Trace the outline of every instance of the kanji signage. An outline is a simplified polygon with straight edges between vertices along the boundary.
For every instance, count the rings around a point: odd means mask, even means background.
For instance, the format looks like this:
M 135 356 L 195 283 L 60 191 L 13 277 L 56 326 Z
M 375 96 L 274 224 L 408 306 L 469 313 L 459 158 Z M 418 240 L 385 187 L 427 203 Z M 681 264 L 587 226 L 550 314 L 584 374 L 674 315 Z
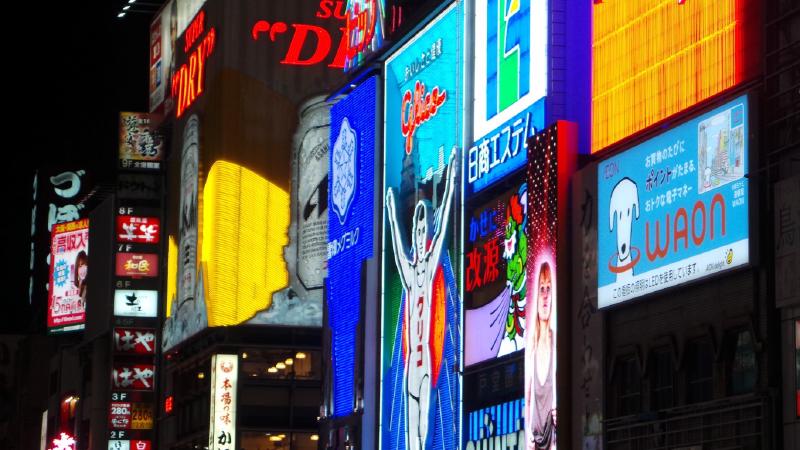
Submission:
M 157 316 L 158 298 L 158 291 L 154 290 L 140 290 L 116 289 L 114 296 L 114 315 L 124 317 L 147 317 L 152 318 Z
M 154 354 L 156 346 L 155 342 L 156 338 L 155 329 L 133 328 L 114 328 L 114 351 L 120 353 L 143 354 Z
M 212 357 L 211 404 L 210 403 L 209 450 L 237 450 L 236 439 L 237 384 L 238 378 L 238 354 L 219 354 Z
M 115 272 L 116 276 L 139 278 L 145 277 L 149 278 L 158 276 L 158 255 L 151 253 L 116 253 L 116 265 Z
M 160 239 L 160 220 L 156 217 L 145 217 L 126 215 L 117 215 L 117 221 L 116 232 L 118 241 L 123 242 L 138 243 L 157 244 Z
M 84 328 L 87 286 L 88 265 L 89 219 L 83 219 L 77 221 L 55 224 L 52 231 L 49 293 L 48 326 L 51 332 L 60 331 L 79 330 Z
M 163 154 L 163 140 L 161 136 L 150 129 L 150 117 L 149 113 L 121 112 L 119 128 L 119 153 L 120 167 L 127 169 L 160 169 Z
M 152 391 L 154 388 L 155 365 L 151 364 L 137 364 L 115 363 L 112 372 L 112 387 L 115 389 Z

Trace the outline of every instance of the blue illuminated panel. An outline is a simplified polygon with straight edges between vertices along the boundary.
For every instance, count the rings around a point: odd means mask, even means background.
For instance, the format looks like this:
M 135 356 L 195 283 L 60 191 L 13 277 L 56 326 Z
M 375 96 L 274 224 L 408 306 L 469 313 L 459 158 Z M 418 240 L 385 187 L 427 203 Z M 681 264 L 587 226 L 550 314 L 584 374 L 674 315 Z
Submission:
M 328 268 L 327 288 L 328 320 L 332 338 L 333 402 L 332 416 L 339 417 L 352 413 L 354 405 L 354 375 L 357 352 L 357 330 L 361 315 L 361 262 L 373 256 L 373 216 L 376 91 L 376 77 L 371 77 L 331 108 L 330 174 L 329 179 Z

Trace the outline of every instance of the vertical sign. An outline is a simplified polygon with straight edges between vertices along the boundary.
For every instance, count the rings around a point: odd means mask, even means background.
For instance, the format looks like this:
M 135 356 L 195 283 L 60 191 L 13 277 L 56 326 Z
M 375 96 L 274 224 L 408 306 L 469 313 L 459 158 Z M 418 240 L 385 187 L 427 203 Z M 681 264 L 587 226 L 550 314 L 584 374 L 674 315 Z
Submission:
M 529 450 L 556 448 L 557 374 L 557 243 L 559 224 L 558 215 L 559 191 L 565 189 L 570 165 L 565 160 L 563 168 L 559 168 L 561 154 L 576 153 L 574 145 L 576 127 L 572 124 L 560 121 L 529 140 L 527 173 L 528 177 L 528 239 L 527 288 L 529 304 L 526 311 L 524 394 L 525 402 L 525 448 Z M 566 199 L 566 192 L 560 196 Z M 560 174 L 565 178 L 559 179 Z
M 460 441 L 460 342 L 461 303 L 458 286 L 457 206 L 458 150 L 462 144 L 463 78 L 463 20 L 460 2 L 446 10 L 388 59 L 385 68 L 385 111 L 383 257 L 381 396 L 381 449 L 450 449 Z
M 748 195 L 748 120 L 747 96 L 742 96 L 598 164 L 598 215 L 605 225 L 598 227 L 598 307 L 605 307 L 746 264 L 749 260 Z
M 120 167 L 127 169 L 137 169 L 156 170 L 160 169 L 164 151 L 163 138 L 158 134 L 150 129 L 150 114 L 146 113 L 126 112 L 120 112 L 119 137 L 119 153 Z
M 212 357 L 211 401 L 210 408 L 209 441 L 209 450 L 237 450 L 236 441 L 237 382 L 238 378 L 238 354 L 217 354 Z
M 474 144 L 466 151 L 465 177 L 467 194 L 480 191 L 503 176 L 526 165 L 526 140 L 544 127 L 545 116 L 544 98 L 547 93 L 548 0 L 490 0 L 476 2 L 474 37 L 473 132 Z
M 357 332 L 361 311 L 361 263 L 373 255 L 373 200 L 375 184 L 374 166 L 377 77 L 371 77 L 331 108 L 331 142 L 329 188 L 328 240 L 328 273 L 327 284 L 328 318 L 332 341 L 331 350 L 333 377 L 333 417 L 339 417 L 351 413 L 354 406 L 354 375 L 357 353 Z
M 48 329 L 53 332 L 83 329 L 85 320 L 88 265 L 89 225 L 88 218 L 76 221 L 57 224 L 53 227 L 51 244 L 50 289 L 48 315 Z

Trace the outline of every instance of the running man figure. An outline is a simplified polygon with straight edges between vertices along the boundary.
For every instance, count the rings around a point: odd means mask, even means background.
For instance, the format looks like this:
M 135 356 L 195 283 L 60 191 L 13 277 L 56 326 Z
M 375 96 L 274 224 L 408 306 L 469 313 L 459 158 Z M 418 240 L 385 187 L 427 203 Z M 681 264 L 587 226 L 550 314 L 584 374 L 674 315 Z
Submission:
M 414 213 L 412 235 L 412 257 L 408 259 L 398 225 L 394 195 L 391 188 L 387 189 L 386 200 L 392 241 L 396 264 L 406 296 L 404 311 L 405 347 L 406 360 L 404 370 L 406 394 L 406 447 L 411 450 L 423 450 L 427 439 L 428 427 L 428 415 L 431 401 L 432 379 L 432 364 L 430 352 L 430 326 L 432 302 L 432 285 L 442 250 L 453 196 L 456 173 L 454 168 L 456 152 L 454 147 L 450 156 L 443 198 L 443 205 L 438 212 L 438 221 L 433 221 L 436 228 L 429 246 L 427 245 L 428 229 L 428 220 L 426 206 L 422 199 L 417 203 Z

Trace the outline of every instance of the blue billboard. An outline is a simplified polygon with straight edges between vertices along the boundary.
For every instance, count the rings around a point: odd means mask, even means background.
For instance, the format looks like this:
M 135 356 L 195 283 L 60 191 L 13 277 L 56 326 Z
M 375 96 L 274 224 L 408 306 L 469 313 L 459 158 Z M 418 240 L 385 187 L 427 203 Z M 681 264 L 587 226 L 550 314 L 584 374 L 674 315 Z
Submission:
M 598 306 L 605 307 L 749 263 L 748 180 L 748 99 L 742 96 L 602 162 L 598 165 L 598 217 L 602 226 L 598 227 Z
M 361 263 L 373 256 L 373 217 L 375 178 L 374 168 L 377 77 L 370 77 L 331 108 L 329 205 L 328 234 L 328 274 L 327 283 L 328 323 L 331 333 L 332 383 L 332 417 L 340 417 L 352 413 L 355 406 L 354 391 L 358 325 L 361 317 Z
M 545 100 L 548 78 L 548 0 L 489 0 L 475 2 L 475 12 L 473 48 L 474 55 L 472 136 L 474 141 L 465 154 L 465 192 L 467 196 L 478 192 L 504 176 L 525 165 L 527 156 L 526 145 L 527 139 L 543 129 L 545 122 Z
M 383 450 L 456 449 L 460 440 L 460 409 L 461 301 L 459 293 L 459 252 L 456 223 L 458 209 L 459 150 L 463 144 L 463 12 L 461 2 L 449 7 L 388 59 L 385 66 L 384 191 L 381 320 L 381 366 L 380 446 Z
M 524 399 L 522 398 L 471 411 L 467 414 L 465 440 L 465 450 L 478 450 L 490 448 L 499 449 L 522 449 L 526 447 L 524 424 Z

